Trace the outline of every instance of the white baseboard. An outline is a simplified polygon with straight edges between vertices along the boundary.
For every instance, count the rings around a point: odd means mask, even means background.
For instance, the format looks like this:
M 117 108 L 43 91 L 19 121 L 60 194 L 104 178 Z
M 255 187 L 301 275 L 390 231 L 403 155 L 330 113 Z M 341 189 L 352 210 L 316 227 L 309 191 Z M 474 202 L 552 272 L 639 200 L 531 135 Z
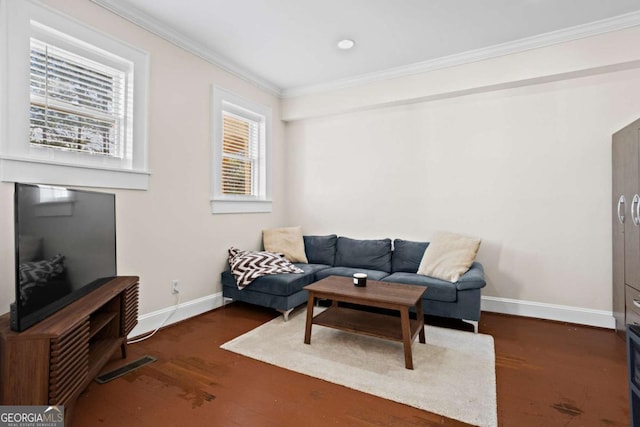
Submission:
M 137 325 L 129 335 L 129 339 L 152 331 L 160 327 L 169 325 L 209 311 L 222 306 L 223 302 L 222 292 L 219 293 L 213 294 L 200 298 L 178 304 L 177 308 L 174 306 L 169 307 L 139 316 Z M 164 325 L 162 324 L 175 309 L 175 311 Z
M 481 309 L 484 311 L 573 323 L 604 328 L 615 329 L 615 320 L 611 311 L 587 309 L 570 306 L 551 304 L 487 296 L 482 296 Z M 166 326 L 206 312 L 224 305 L 224 300 L 221 292 L 178 304 L 177 309 L 173 306 L 142 315 L 138 319 L 138 324 L 129 335 L 130 338 L 150 332 L 161 326 Z M 162 324 L 175 309 L 175 313 L 164 324 Z
M 615 320 L 611 311 L 587 309 L 577 307 L 511 299 L 487 296 L 483 296 L 481 302 L 481 309 L 484 311 L 559 321 L 599 327 L 613 329 L 615 329 Z

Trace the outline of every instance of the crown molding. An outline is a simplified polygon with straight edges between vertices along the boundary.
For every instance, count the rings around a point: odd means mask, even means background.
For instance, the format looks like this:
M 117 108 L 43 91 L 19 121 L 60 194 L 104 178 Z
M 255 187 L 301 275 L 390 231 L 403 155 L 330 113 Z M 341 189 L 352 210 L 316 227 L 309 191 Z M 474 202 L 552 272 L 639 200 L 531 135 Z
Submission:
M 195 55 L 206 61 L 239 78 L 248 82 L 273 95 L 280 97 L 282 93 L 281 88 L 231 61 L 215 52 L 211 49 L 180 33 L 172 29 L 166 24 L 154 18 L 140 10 L 132 6 L 123 4 L 117 0 L 90 0 L 94 3 L 129 21 L 138 26 Z
M 598 21 L 504 43 L 448 56 L 420 62 L 353 77 L 335 80 L 330 82 L 286 89 L 281 90 L 281 98 L 290 98 L 349 88 L 374 82 L 428 72 L 521 52 L 592 36 L 640 25 L 640 11 L 637 11 Z
M 461 65 L 539 48 L 640 25 L 640 11 L 629 13 L 606 19 L 487 47 L 380 71 L 318 84 L 287 88 L 281 88 L 213 51 L 213 50 L 176 31 L 133 6 L 125 5 L 116 0 L 91 0 L 92 2 L 145 29 L 177 46 L 262 89 L 273 95 L 283 98 L 291 98 L 353 87 L 380 81 L 418 74 Z

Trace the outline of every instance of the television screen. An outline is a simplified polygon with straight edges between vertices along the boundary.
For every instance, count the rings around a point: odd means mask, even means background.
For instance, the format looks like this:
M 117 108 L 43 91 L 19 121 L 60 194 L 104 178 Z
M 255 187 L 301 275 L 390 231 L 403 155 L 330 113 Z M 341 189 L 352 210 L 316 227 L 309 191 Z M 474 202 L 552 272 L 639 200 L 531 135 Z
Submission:
M 12 329 L 21 331 L 36 323 L 116 276 L 115 194 L 97 192 L 57 187 L 16 183 L 15 190 L 16 301 L 12 307 Z

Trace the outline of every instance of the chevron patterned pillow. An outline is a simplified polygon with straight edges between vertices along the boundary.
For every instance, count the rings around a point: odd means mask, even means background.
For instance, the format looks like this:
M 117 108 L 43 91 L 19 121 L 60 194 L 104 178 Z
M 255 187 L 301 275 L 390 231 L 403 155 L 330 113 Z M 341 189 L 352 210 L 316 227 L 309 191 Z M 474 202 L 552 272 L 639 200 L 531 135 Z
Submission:
M 235 277 L 238 288 L 242 289 L 248 285 L 254 280 L 265 275 L 288 273 L 301 273 L 305 272 L 285 259 L 283 254 L 261 251 L 245 251 L 232 247 L 229 250 L 229 263 L 233 276 Z

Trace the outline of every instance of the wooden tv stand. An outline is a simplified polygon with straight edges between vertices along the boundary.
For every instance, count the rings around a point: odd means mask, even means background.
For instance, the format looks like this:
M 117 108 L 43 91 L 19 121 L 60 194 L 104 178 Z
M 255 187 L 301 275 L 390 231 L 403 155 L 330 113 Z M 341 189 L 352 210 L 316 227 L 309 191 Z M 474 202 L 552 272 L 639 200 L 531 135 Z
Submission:
M 69 418 L 75 402 L 79 395 L 98 374 L 117 349 L 121 349 L 122 358 L 126 358 L 126 344 L 127 336 L 137 324 L 138 310 L 138 276 L 123 276 L 117 277 L 63 308 L 54 314 L 22 332 L 11 331 L 9 313 L 0 316 L 0 405 L 65 405 L 65 418 Z

